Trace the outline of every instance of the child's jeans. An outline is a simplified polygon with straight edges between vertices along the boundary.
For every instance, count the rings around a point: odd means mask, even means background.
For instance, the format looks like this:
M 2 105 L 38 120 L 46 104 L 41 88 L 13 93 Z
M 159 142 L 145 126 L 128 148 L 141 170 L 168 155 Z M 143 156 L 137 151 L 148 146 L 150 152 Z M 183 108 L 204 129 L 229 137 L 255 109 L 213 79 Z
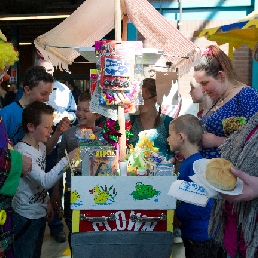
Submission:
M 216 240 L 212 239 L 204 241 L 198 241 L 190 239 L 183 239 L 185 250 L 185 257 L 188 258 L 217 258 L 217 254 L 219 247 L 219 245 L 214 241 Z
M 18 213 L 14 212 L 13 217 L 14 230 L 14 234 L 18 237 L 14 242 L 14 252 L 15 258 L 39 258 L 41 255 L 41 249 L 43 242 L 44 234 L 46 226 L 46 218 L 44 217 L 37 219 L 31 219 L 31 220 L 19 215 Z
M 71 250 L 71 241 L 72 225 L 72 210 L 70 206 L 71 206 L 71 191 L 65 191 L 64 196 L 64 211 L 65 221 L 69 231 L 68 236 L 68 242 Z

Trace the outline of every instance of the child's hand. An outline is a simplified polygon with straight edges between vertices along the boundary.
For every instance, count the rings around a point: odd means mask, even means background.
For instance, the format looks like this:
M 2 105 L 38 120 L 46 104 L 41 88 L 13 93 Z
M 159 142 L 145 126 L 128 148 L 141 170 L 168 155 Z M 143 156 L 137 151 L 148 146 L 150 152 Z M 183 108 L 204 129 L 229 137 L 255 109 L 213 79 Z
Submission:
M 54 218 L 54 211 L 50 201 L 48 201 L 47 211 L 46 218 L 47 222 L 49 222 L 53 220 Z
M 69 160 L 71 161 L 74 157 L 79 148 L 75 148 L 74 150 L 68 153 Z
M 176 162 L 176 161 L 175 157 L 171 157 L 173 158 L 169 159 L 169 161 L 171 164 L 175 164 Z
M 60 133 L 61 134 L 67 130 L 68 128 L 69 130 L 70 124 L 70 120 L 66 117 L 65 117 L 61 119 L 57 126 L 56 131 Z
M 56 204 L 57 202 L 59 206 L 61 202 L 61 200 L 59 190 L 59 185 L 58 183 L 56 187 L 56 184 L 55 184 L 52 189 L 53 189 L 52 194 L 50 200 L 52 205 L 55 206 Z
M 26 176 L 31 172 L 32 168 L 32 160 L 31 158 L 24 155 L 22 155 L 22 170 L 23 176 Z

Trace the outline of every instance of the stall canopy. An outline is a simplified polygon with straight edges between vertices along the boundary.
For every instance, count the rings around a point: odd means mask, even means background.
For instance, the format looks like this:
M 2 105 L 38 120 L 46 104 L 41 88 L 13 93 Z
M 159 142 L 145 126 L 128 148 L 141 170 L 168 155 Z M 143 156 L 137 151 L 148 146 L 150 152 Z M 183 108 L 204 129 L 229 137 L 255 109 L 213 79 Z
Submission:
M 205 29 L 200 31 L 195 31 L 193 36 L 201 37 L 205 37 L 211 41 L 215 41 L 219 45 L 226 44 L 224 43 L 229 43 L 229 56 L 233 59 L 233 48 L 237 48 L 236 49 L 245 44 L 252 50 L 257 42 L 258 40 L 258 11 L 253 11 L 252 13 L 235 23 L 230 24 L 212 28 Z
M 92 47 L 96 41 L 100 40 L 109 32 L 114 28 L 114 1 L 110 0 L 87 0 L 72 14 L 56 27 L 44 34 L 37 37 L 34 42 L 37 49 L 41 52 L 45 59 L 51 61 L 54 65 L 67 70 L 69 66 L 80 53 L 75 50 L 81 47 Z M 121 5 L 122 15 L 127 15 L 130 20 L 154 48 L 161 50 L 168 60 L 172 62 L 174 66 L 179 68 L 179 76 L 181 76 L 189 71 L 199 58 L 200 52 L 196 45 L 185 37 L 168 21 L 146 0 L 121 0 Z

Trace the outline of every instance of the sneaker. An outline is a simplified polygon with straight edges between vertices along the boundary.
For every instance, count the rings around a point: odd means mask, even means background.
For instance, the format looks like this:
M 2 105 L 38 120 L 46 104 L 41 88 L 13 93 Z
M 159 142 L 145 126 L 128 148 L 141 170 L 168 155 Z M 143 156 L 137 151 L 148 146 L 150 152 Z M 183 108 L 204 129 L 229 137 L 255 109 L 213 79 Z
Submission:
M 60 231 L 62 232 L 52 232 L 51 234 L 57 242 L 61 243 L 66 241 L 66 235 L 64 231 Z
M 184 242 L 183 241 L 181 237 L 174 237 L 173 239 L 173 243 L 175 244 L 179 244 Z
M 183 243 L 183 241 L 181 237 L 181 232 L 180 228 L 176 228 L 178 227 L 174 228 L 173 235 L 174 239 L 173 237 L 173 243 L 176 244 Z

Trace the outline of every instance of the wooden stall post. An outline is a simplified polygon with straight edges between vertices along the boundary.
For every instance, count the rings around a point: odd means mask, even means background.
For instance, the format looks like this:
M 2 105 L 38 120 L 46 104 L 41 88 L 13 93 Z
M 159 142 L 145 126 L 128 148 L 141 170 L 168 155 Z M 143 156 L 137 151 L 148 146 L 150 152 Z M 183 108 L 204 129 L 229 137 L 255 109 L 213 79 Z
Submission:
M 123 14 L 123 30 L 122 37 L 122 41 L 127 41 L 127 30 L 128 18 L 127 14 L 126 5 L 124 0 L 121 0 L 121 6 Z
M 120 128 L 120 133 L 122 134 L 119 141 L 120 149 L 120 163 L 122 160 L 122 162 L 126 161 L 126 137 L 125 126 L 124 107 L 120 105 L 118 107 L 118 120 Z M 115 40 L 117 41 L 121 41 L 121 11 L 120 0 L 114 0 L 115 2 L 115 26 Z

